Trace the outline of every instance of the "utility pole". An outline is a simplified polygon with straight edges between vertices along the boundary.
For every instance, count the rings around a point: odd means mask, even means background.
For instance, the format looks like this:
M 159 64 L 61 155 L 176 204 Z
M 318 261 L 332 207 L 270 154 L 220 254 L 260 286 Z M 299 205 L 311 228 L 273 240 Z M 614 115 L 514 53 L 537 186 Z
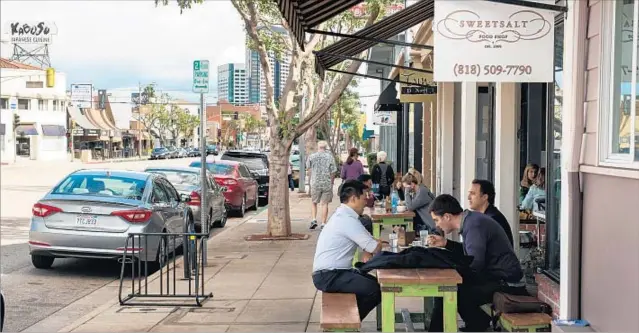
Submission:
M 142 97 L 141 88 L 141 84 L 139 81 L 138 88 L 138 101 L 137 106 L 138 110 L 138 155 L 139 159 L 142 159 L 142 133 L 141 116 L 142 118 L 141 111 L 141 107 Z
M 298 146 L 299 146 L 300 156 L 299 176 L 298 183 L 299 193 L 306 193 L 305 188 L 306 163 L 305 141 L 305 132 L 300 136 Z M 301 100 L 300 119 L 303 120 L 305 116 L 304 111 L 305 111 L 306 97 L 304 96 Z

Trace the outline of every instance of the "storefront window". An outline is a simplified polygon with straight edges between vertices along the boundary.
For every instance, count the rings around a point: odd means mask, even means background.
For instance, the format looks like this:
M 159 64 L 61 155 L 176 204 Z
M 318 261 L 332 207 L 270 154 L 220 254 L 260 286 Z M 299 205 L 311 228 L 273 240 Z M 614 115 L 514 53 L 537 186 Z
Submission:
M 637 33 L 637 18 L 639 14 L 639 0 L 624 0 L 615 2 L 615 29 L 614 44 L 615 50 L 613 62 L 613 83 L 614 91 L 612 107 L 610 113 L 611 128 L 610 137 L 610 158 L 628 161 L 639 161 L 639 122 L 637 109 L 638 91 L 635 84 L 639 78 L 637 68 L 639 53 L 637 41 L 639 37 Z
M 556 24 L 555 33 L 555 47 L 554 52 L 555 74 L 554 85 L 549 85 L 550 89 L 548 96 L 554 96 L 549 102 L 550 111 L 548 115 L 548 122 L 551 127 L 548 132 L 553 134 L 548 139 L 548 166 L 546 174 L 547 207 L 546 208 L 546 260 L 547 272 L 558 279 L 559 275 L 560 263 L 560 237 L 559 233 L 561 198 L 561 156 L 562 134 L 563 90 L 563 69 L 564 29 L 563 20 L 559 20 Z

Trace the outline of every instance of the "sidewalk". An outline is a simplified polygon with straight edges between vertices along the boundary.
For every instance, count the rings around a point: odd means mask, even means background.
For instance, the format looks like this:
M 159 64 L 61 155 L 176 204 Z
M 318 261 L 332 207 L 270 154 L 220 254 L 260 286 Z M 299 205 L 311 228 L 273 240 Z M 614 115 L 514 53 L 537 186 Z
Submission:
M 310 200 L 296 193 L 291 195 L 291 212 L 293 232 L 308 233 L 312 236 L 308 240 L 286 241 L 244 241 L 245 236 L 265 232 L 267 211 L 213 237 L 208 244 L 209 258 L 205 273 L 205 292 L 213 292 L 213 298 L 206 301 L 202 308 L 186 307 L 145 308 L 135 307 L 121 307 L 117 301 L 117 281 L 68 306 L 79 310 L 92 294 L 103 295 L 110 292 L 113 298 L 104 305 L 64 328 L 59 332 L 131 332 L 135 331 L 156 332 L 250 332 L 266 331 L 295 332 L 320 332 L 319 323 L 321 304 L 319 295 L 311 280 L 312 265 L 316 241 L 320 231 L 307 230 L 310 219 Z M 422 310 L 422 299 L 398 299 L 397 309 L 404 307 L 416 311 Z M 51 317 L 27 330 L 33 332 L 43 331 L 57 320 Z M 371 313 L 363 324 L 362 331 L 376 331 L 375 314 Z M 330 208 L 331 213 L 339 204 L 335 199 Z M 181 266 L 178 260 L 178 271 Z

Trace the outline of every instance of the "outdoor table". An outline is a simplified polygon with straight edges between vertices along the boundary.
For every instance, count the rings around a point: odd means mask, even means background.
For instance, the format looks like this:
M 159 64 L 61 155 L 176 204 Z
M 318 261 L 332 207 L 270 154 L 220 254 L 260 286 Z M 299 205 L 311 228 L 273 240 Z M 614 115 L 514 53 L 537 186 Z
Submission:
M 372 214 L 371 218 L 373 221 L 373 237 L 379 239 L 381 235 L 381 226 L 386 225 L 390 226 L 397 225 L 405 226 L 407 231 L 413 231 L 413 219 L 416 213 L 409 211 L 401 213 Z
M 419 268 L 417 269 L 379 269 L 376 274 L 381 287 L 382 297 L 381 308 L 382 328 L 382 332 L 394 332 L 395 328 L 395 297 L 443 297 L 444 332 L 457 332 L 457 285 L 462 282 L 461 276 L 453 269 L 441 269 Z

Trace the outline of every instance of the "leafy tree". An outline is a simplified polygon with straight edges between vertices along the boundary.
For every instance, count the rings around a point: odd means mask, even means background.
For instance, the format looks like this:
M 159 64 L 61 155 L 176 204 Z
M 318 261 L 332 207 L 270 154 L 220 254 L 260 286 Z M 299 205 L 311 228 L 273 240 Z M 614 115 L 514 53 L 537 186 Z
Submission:
M 189 138 L 193 137 L 195 130 L 200 124 L 200 120 L 199 116 L 190 114 L 183 109 L 182 108 L 180 113 L 179 111 L 177 125 L 179 133 L 181 133 L 184 137 Z
M 330 44 L 326 36 L 315 34 L 311 35 L 302 52 L 288 25 L 279 12 L 277 2 L 273 0 L 230 0 L 242 19 L 247 36 L 248 47 L 258 52 L 266 89 L 265 104 L 270 130 L 270 166 L 269 171 L 270 181 L 267 235 L 277 237 L 291 236 L 291 224 L 289 208 L 289 192 L 287 188 L 288 162 L 291 147 L 295 139 L 313 127 L 326 113 L 353 79 L 353 74 L 335 74 L 320 78 L 314 75 L 314 58 L 312 50 Z M 367 6 L 370 14 L 366 20 L 357 19 L 349 10 L 320 25 L 318 29 L 352 33 L 373 23 L 378 17 L 382 6 L 391 0 L 367 0 Z M 290 55 L 289 74 L 279 100 L 275 100 L 273 70 L 269 61 L 269 53 L 280 59 L 285 55 Z M 340 65 L 348 73 L 355 73 L 362 64 L 359 60 Z M 180 10 L 191 9 L 193 4 L 199 3 L 203 0 L 177 0 Z M 273 26 L 281 26 L 289 31 L 288 35 L 275 32 Z M 306 95 L 307 99 L 305 110 L 300 110 L 300 103 Z M 303 115 L 297 125 L 293 120 L 298 112 Z M 168 4 L 170 0 L 156 0 L 156 3 Z

